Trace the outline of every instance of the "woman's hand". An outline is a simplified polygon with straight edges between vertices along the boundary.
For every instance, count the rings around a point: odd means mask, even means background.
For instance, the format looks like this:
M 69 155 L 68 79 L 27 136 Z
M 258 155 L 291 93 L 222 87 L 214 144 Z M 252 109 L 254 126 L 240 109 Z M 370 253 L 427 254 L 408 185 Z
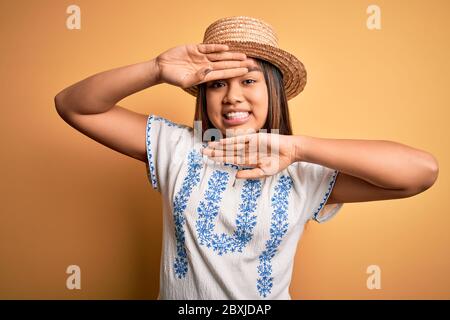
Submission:
M 203 82 L 240 76 L 244 75 L 248 72 L 246 59 L 246 55 L 243 53 L 228 51 L 229 47 L 224 44 L 190 44 L 174 47 L 160 54 L 156 59 L 156 64 L 159 70 L 159 81 L 177 86 L 185 89 Z
M 295 136 L 266 133 L 254 133 L 252 134 L 246 134 L 228 138 L 213 142 L 208 142 L 208 147 L 203 149 L 202 153 L 206 155 L 214 161 L 230 163 L 254 168 L 252 169 L 239 170 L 235 178 L 242 179 L 261 178 L 267 176 L 273 175 L 281 171 L 297 160 L 298 151 L 296 152 Z

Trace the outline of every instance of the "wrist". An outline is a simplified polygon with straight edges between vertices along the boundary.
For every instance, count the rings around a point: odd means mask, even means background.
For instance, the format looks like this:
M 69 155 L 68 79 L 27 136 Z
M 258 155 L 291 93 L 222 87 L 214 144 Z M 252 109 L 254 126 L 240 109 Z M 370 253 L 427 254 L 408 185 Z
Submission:
M 293 143 L 294 149 L 294 160 L 295 162 L 304 161 L 308 161 L 308 155 L 307 157 L 308 149 L 308 145 L 309 147 L 311 137 L 306 136 L 302 135 L 295 135 L 293 141 L 294 139 L 294 145 Z
M 153 85 L 155 85 L 163 83 L 161 76 L 161 71 L 156 57 L 148 61 L 149 71 L 149 76 Z

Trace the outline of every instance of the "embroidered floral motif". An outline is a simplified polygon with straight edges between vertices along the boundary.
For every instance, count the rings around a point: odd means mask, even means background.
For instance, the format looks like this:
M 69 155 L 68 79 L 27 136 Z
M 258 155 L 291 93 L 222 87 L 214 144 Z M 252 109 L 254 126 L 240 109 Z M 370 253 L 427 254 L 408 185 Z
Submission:
M 331 178 L 328 188 L 327 192 L 325 194 L 323 199 L 318 208 L 313 214 L 313 220 L 320 222 L 318 216 L 318 215 L 320 211 L 327 201 L 330 194 L 332 188 L 335 182 L 338 171 L 336 170 L 335 169 L 333 175 Z
M 175 227 L 176 247 L 177 256 L 176 256 L 174 264 L 174 270 L 177 277 L 182 278 L 186 276 L 188 270 L 188 266 L 185 245 L 185 236 L 184 229 L 185 219 L 184 212 L 191 194 L 193 187 L 199 184 L 200 180 L 200 173 L 202 166 L 202 156 L 193 149 L 188 156 L 188 163 L 187 174 L 184 179 L 181 187 L 174 199 L 173 208 L 173 215 Z
M 213 221 L 217 215 L 219 210 L 219 204 L 222 198 L 221 196 L 227 185 L 229 176 L 227 172 L 216 170 L 212 173 L 212 177 L 208 180 L 208 188 L 205 193 L 204 198 L 200 203 L 197 212 L 200 216 L 196 222 L 196 227 L 200 244 L 211 248 L 211 239 L 214 226 Z
M 257 269 L 259 276 L 257 280 L 257 290 L 261 296 L 266 297 L 270 294 L 273 286 L 272 268 L 271 261 L 277 251 L 277 249 L 288 229 L 287 214 L 289 193 L 292 186 L 292 179 L 288 176 L 281 176 L 274 190 L 274 194 L 271 199 L 271 207 L 273 208 L 271 221 L 270 234 L 270 239 L 266 241 L 266 247 L 259 257 L 259 261 L 260 263 Z
M 214 223 L 220 208 L 219 204 L 222 199 L 222 194 L 226 188 L 229 176 L 227 172 L 215 170 L 208 182 L 208 188 L 205 193 L 204 200 L 201 201 L 197 209 L 198 217 L 196 224 L 197 233 L 200 244 L 212 249 L 220 255 L 230 252 L 241 252 L 252 238 L 253 234 L 253 229 L 256 225 L 256 216 L 251 214 L 256 210 L 257 201 L 261 194 L 262 183 L 256 179 L 247 179 L 244 184 L 241 194 L 241 202 L 239 206 L 239 213 L 236 218 L 236 229 L 232 235 L 224 234 L 226 233 L 218 234 L 213 233 L 215 224 Z

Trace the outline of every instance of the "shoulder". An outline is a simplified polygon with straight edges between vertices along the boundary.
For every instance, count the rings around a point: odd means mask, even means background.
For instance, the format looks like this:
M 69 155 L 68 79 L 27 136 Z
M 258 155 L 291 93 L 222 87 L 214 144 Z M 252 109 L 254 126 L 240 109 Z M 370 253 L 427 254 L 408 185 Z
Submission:
M 167 130 L 171 130 L 180 129 L 186 131 L 193 131 L 193 128 L 187 125 L 179 123 L 177 123 L 164 117 L 157 115 L 153 114 L 149 114 L 148 116 L 147 123 L 147 128 L 148 130 L 156 126 L 163 128 Z
M 292 164 L 286 168 L 286 169 L 289 174 L 293 179 L 293 180 L 297 181 L 301 183 L 315 183 L 313 182 L 320 183 L 323 179 L 328 180 L 337 174 L 335 170 L 319 164 L 308 162 L 300 161 Z
M 148 117 L 146 130 L 147 134 L 147 138 L 158 139 L 158 140 L 167 139 L 174 141 L 180 142 L 180 138 L 184 141 L 193 138 L 193 128 L 187 125 L 175 122 L 164 117 L 157 115 L 153 114 L 149 114 Z
M 148 117 L 148 122 L 158 122 L 163 124 L 169 127 L 173 127 L 183 129 L 188 129 L 188 128 L 192 129 L 192 128 L 188 126 L 183 124 L 177 123 L 162 116 L 154 114 L 149 114 Z

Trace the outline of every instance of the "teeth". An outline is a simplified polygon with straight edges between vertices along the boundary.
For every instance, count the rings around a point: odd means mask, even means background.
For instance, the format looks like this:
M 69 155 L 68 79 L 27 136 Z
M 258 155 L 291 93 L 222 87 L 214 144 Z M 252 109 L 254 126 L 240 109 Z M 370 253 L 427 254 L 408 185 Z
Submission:
M 231 113 L 227 113 L 226 116 L 227 119 L 233 119 L 246 118 L 249 114 L 249 112 L 229 112 Z

